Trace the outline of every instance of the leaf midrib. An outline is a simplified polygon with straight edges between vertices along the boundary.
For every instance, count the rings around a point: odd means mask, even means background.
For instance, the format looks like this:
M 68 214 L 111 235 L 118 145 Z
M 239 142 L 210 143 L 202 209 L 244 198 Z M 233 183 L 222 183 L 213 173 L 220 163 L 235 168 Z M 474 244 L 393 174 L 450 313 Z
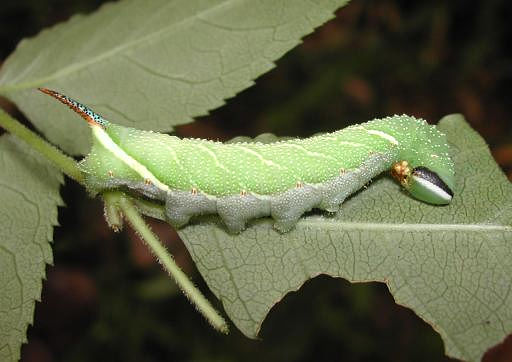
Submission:
M 346 222 L 334 219 L 330 220 L 325 219 L 323 220 L 313 219 L 303 219 L 298 222 L 297 227 L 303 227 L 328 228 L 335 230 L 340 229 L 344 231 L 357 230 L 372 230 L 395 231 L 469 231 L 479 231 L 486 232 L 493 231 L 512 232 L 512 226 L 492 224 L 437 224 L 415 223 L 377 223 L 355 222 Z
M 226 0 L 214 6 L 200 12 L 196 13 L 181 20 L 179 22 L 173 23 L 157 31 L 152 32 L 145 36 L 135 39 L 124 44 L 90 58 L 82 62 L 75 63 L 63 68 L 56 72 L 46 77 L 40 78 L 36 80 L 15 85 L 8 85 L 4 87 L 0 87 L 1 93 L 8 93 L 20 89 L 33 88 L 64 76 L 87 67 L 117 54 L 125 50 L 138 45 L 143 42 L 148 41 L 166 32 L 170 29 L 174 31 L 178 27 L 183 26 L 194 19 L 208 14 L 229 3 L 233 3 L 246 0 Z

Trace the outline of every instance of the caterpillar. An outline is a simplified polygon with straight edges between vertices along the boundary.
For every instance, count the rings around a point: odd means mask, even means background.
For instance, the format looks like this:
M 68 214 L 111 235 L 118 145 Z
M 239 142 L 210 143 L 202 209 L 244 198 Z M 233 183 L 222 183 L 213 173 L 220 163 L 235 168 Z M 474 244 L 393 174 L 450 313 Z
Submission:
M 218 214 L 230 232 L 237 233 L 245 229 L 247 220 L 270 216 L 274 219 L 274 227 L 281 232 L 290 231 L 304 213 L 314 208 L 336 213 L 345 199 L 368 183 L 374 177 L 387 170 L 414 198 L 435 205 L 449 204 L 452 199 L 454 186 L 454 167 L 444 134 L 424 120 L 405 115 L 377 119 L 338 131 L 302 139 L 294 139 L 267 144 L 242 142 L 229 144 L 201 139 L 181 139 L 175 136 L 120 126 L 110 122 L 78 102 L 54 90 L 38 89 L 64 103 L 86 120 L 92 129 L 92 147 L 90 152 L 78 165 L 84 174 L 86 187 L 92 195 L 111 189 L 122 189 L 163 204 L 167 221 L 175 227 L 180 227 L 188 223 L 192 216 L 204 214 Z

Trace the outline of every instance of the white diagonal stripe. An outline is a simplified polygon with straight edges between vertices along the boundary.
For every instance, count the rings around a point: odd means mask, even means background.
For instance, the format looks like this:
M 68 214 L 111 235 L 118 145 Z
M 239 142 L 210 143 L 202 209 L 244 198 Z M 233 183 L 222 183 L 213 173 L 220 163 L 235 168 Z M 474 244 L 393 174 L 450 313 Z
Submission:
M 279 146 L 292 147 L 298 149 L 304 152 L 306 155 L 314 157 L 318 157 L 327 159 L 335 161 L 339 161 L 336 158 L 317 152 L 307 150 L 306 148 L 300 145 L 296 144 L 283 143 Z
M 247 153 L 249 153 L 257 157 L 263 163 L 270 166 L 276 167 L 282 169 L 283 167 L 277 164 L 270 160 L 265 159 L 265 158 L 255 151 L 250 149 L 243 146 L 237 145 L 233 145 L 233 146 L 242 150 Z
M 168 191 L 169 187 L 156 178 L 146 167 L 130 156 L 114 142 L 101 126 L 92 125 L 92 131 L 95 136 L 105 148 L 114 154 L 114 156 L 121 160 L 129 167 L 142 177 L 145 180 L 149 180 L 154 185 L 160 189 L 164 191 Z
M 206 146 L 202 144 L 198 143 L 195 145 L 202 150 L 208 153 L 210 156 L 214 161 L 216 166 L 226 171 L 226 172 L 231 173 L 231 171 L 224 166 L 218 159 L 216 154 L 210 149 Z
M 395 145 L 398 145 L 399 143 L 394 137 L 382 131 L 378 130 L 367 130 L 366 128 L 366 132 L 370 134 L 378 136 L 387 140 Z
M 347 141 L 339 141 L 338 143 L 340 144 L 353 146 L 356 147 L 367 147 L 367 145 L 359 143 Z

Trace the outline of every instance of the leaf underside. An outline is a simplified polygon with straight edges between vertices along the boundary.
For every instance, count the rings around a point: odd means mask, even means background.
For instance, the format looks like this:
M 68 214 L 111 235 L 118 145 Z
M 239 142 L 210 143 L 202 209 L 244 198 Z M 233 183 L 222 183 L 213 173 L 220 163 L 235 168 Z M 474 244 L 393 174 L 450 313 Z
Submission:
M 447 355 L 465 360 L 479 360 L 487 349 L 503 340 L 512 330 L 512 296 L 510 292 L 512 269 L 512 187 L 492 158 L 484 141 L 468 126 L 461 115 L 451 115 L 440 121 L 439 128 L 446 133 L 453 149 L 457 175 L 456 196 L 448 207 L 431 206 L 412 199 L 387 177 L 380 178 L 345 202 L 340 213 L 333 218 L 320 213 L 302 218 L 292 232 L 280 234 L 273 229 L 271 220 L 257 220 L 241 235 L 230 235 L 214 221 L 187 226 L 179 233 L 210 288 L 222 302 L 226 312 L 238 328 L 247 336 L 255 338 L 268 311 L 289 292 L 296 290 L 307 280 L 321 274 L 344 278 L 352 282 L 377 281 L 385 282 L 397 303 L 409 308 L 431 325 L 443 338 Z
M 70 154 L 84 154 L 88 150 L 90 137 L 85 123 L 63 106 L 38 93 L 34 88 L 43 86 L 57 90 L 89 106 L 107 119 L 119 124 L 157 131 L 172 131 L 172 126 L 192 121 L 192 117 L 202 115 L 222 105 L 226 99 L 251 86 L 256 78 L 274 67 L 274 62 L 285 53 L 300 43 L 301 38 L 334 16 L 334 11 L 349 0 L 325 0 L 321 1 L 301 0 L 288 1 L 284 0 L 215 0 L 201 1 L 179 0 L 151 0 L 147 1 L 128 0 L 107 4 L 90 16 L 75 16 L 67 22 L 43 31 L 35 38 L 22 41 L 0 70 L 0 92 L 14 102 L 47 138 Z
M 1 297 L 0 302 L 0 361 L 19 361 L 21 344 L 26 342 L 26 332 L 28 325 L 32 323 L 36 299 L 40 301 L 42 280 L 45 276 L 46 263 L 52 263 L 53 258 L 50 243 L 53 239 L 53 228 L 57 223 L 57 207 L 63 205 L 58 189 L 63 182 L 63 176 L 38 154 L 21 141 L 10 135 L 5 135 L 0 137 L 0 280 Z

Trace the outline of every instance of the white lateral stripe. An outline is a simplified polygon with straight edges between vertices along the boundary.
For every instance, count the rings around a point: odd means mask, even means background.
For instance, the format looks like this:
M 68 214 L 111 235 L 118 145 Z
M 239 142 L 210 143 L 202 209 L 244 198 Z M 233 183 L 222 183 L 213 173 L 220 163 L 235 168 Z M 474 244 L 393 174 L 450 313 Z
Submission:
M 367 133 L 378 136 L 387 140 L 395 145 L 398 145 L 399 143 L 394 137 L 382 131 L 376 130 L 367 130 L 366 129 Z
M 434 194 L 435 194 L 443 199 L 449 202 L 452 198 L 452 196 L 450 195 L 445 191 L 441 188 L 434 184 L 424 179 L 419 177 L 413 176 L 414 180 L 416 181 L 428 189 Z
M 169 187 L 160 181 L 144 166 L 130 156 L 116 144 L 104 130 L 101 126 L 92 126 L 92 131 L 95 136 L 105 148 L 114 154 L 114 156 L 121 160 L 129 167 L 141 176 L 145 180 L 149 180 L 154 185 L 160 189 L 164 191 L 168 191 Z

